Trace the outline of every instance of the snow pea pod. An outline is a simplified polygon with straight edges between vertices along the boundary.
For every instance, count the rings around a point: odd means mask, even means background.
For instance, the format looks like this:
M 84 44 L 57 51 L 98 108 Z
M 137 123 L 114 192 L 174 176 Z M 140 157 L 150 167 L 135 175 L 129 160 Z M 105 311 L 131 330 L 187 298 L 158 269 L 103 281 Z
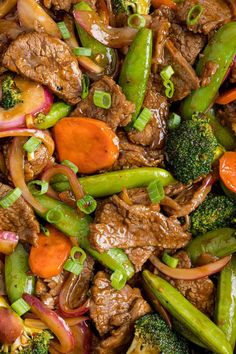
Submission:
M 193 305 L 177 290 L 165 280 L 153 274 L 147 270 L 143 271 L 143 276 L 145 284 L 160 302 L 169 312 L 174 317 L 189 330 L 208 348 L 216 354 L 233 354 L 233 350 L 224 333 L 205 315 Z
M 217 289 L 216 307 L 215 316 L 215 321 L 218 326 L 225 334 L 233 349 L 235 348 L 236 338 L 236 291 L 235 287 L 236 281 L 236 255 L 234 254 L 231 259 L 231 260 L 227 265 L 221 272 L 219 277 Z
M 195 263 L 202 254 L 207 253 L 213 256 L 219 257 L 223 257 L 232 254 L 236 251 L 236 230 L 232 228 L 221 228 L 216 230 L 211 231 L 203 235 L 195 237 L 189 244 L 186 250 L 193 263 Z
M 52 127 L 62 118 L 68 116 L 71 111 L 71 106 L 63 102 L 57 102 L 52 105 L 52 106 L 48 114 L 45 114 L 47 115 L 41 113 L 35 118 L 34 123 L 37 129 L 47 129 Z
M 218 65 L 216 72 L 212 77 L 209 86 L 201 87 L 194 91 L 184 101 L 181 109 L 183 117 L 188 119 L 191 118 L 194 113 L 201 112 L 205 112 L 210 106 L 214 101 L 220 86 L 222 83 L 229 67 L 233 59 L 236 52 L 236 43 L 235 39 L 236 35 L 236 22 L 230 22 L 221 27 L 213 36 L 210 40 L 205 48 L 201 57 L 197 65 L 196 72 L 200 76 L 206 64 L 211 61 Z
M 139 187 L 144 187 L 154 180 L 158 179 L 164 187 L 171 184 L 175 183 L 175 180 L 171 174 L 167 171 L 163 169 L 159 168 L 154 168 L 149 167 L 145 168 L 138 168 L 134 169 L 109 172 L 97 175 L 79 178 L 79 182 L 80 182 L 86 194 L 92 195 L 94 197 L 103 197 L 121 192 L 123 188 L 129 189 Z M 56 179 L 54 179 L 53 187 L 56 191 L 61 192 L 67 190 L 69 190 L 70 186 L 68 182 L 64 181 L 60 182 L 56 182 Z
M 135 104 L 135 111 L 132 117 L 132 121 L 135 121 L 139 113 L 142 106 L 145 95 L 146 89 L 151 67 L 152 49 L 152 30 L 145 28 L 140 29 L 132 43 L 127 54 L 121 69 L 119 80 L 119 85 L 121 86 L 124 93 L 127 99 Z

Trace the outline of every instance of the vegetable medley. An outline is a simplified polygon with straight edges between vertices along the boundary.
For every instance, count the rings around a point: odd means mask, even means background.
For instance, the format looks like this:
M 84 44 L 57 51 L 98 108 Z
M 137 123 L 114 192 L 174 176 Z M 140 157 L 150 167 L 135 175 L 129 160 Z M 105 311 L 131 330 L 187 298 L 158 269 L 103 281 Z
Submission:
M 0 353 L 31 354 L 150 354 L 233 354 L 236 343 L 236 9 L 235 0 L 3 0 L 0 4 L 0 338 Z

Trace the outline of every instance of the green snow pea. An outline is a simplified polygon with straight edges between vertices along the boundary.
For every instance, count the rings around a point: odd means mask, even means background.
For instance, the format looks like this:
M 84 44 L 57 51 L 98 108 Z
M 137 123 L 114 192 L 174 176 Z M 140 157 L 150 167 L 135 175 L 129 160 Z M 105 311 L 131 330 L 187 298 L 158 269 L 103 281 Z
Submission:
M 52 106 L 48 114 L 44 115 L 46 114 L 41 113 L 35 118 L 34 123 L 37 129 L 47 129 L 52 127 L 62 118 L 68 116 L 71 111 L 72 107 L 69 105 L 63 102 L 57 102 L 52 105 Z

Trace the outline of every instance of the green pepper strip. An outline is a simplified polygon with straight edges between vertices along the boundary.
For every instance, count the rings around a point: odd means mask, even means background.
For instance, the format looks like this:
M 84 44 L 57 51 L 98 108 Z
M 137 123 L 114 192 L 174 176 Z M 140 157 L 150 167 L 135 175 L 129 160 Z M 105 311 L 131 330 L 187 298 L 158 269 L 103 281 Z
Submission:
M 23 293 L 29 290 L 28 283 L 29 279 L 32 283 L 32 276 L 28 277 L 27 272 L 29 271 L 28 258 L 28 254 L 22 245 L 18 244 L 16 248 L 12 254 L 6 256 L 5 261 L 5 279 L 6 291 L 9 299 L 11 303 L 12 303 L 21 298 Z M 34 289 L 31 287 L 30 291 L 32 292 Z
M 76 23 L 76 27 L 79 37 L 81 43 L 83 47 L 92 49 L 92 53 L 91 58 L 100 66 L 104 68 L 104 72 L 102 72 L 102 75 L 106 74 L 107 76 L 111 75 L 115 72 L 117 63 L 117 54 L 116 50 L 108 47 L 101 43 L 91 36 L 83 29 Z M 89 4 L 83 1 L 75 5 L 74 8 L 75 10 L 94 11 Z
M 182 117 L 190 119 L 194 113 L 201 112 L 205 112 L 210 106 L 214 101 L 220 86 L 222 83 L 229 67 L 233 59 L 236 52 L 236 43 L 235 39 L 236 35 L 236 22 L 231 22 L 226 24 L 217 31 L 210 40 L 208 44 L 205 48 L 203 54 L 198 62 L 196 72 L 200 76 L 203 69 L 207 62 L 211 61 L 218 64 L 218 68 L 215 73 L 212 77 L 209 85 L 200 88 L 192 92 L 192 94 L 185 99 L 182 105 Z
M 233 349 L 234 349 L 236 341 L 236 292 L 235 288 L 236 280 L 236 255 L 234 254 L 231 259 L 230 263 L 221 271 L 220 276 L 218 282 L 217 292 L 216 307 L 216 311 L 215 315 L 216 323 L 220 329 L 224 332 Z
M 132 117 L 132 122 L 134 122 L 138 116 L 139 113 L 142 106 L 146 91 L 149 76 L 151 67 L 152 51 L 152 30 L 145 28 L 141 28 L 137 34 L 131 45 L 123 63 L 119 79 L 119 83 L 127 99 L 135 104 L 135 111 Z
M 57 228 L 65 234 L 72 237 L 78 237 L 80 247 L 87 251 L 89 253 L 97 260 L 110 269 L 114 271 L 118 269 L 122 272 L 127 279 L 132 277 L 134 273 L 134 269 L 126 254 L 122 250 L 118 249 L 111 249 L 107 252 L 99 253 L 91 247 L 87 238 L 89 231 L 89 224 L 92 220 L 90 216 L 86 215 L 85 217 L 81 218 L 78 214 L 76 210 L 60 201 L 54 199 L 46 195 L 39 196 L 34 196 L 42 205 L 48 209 L 56 209 L 63 213 L 63 218 L 59 222 L 52 224 Z M 41 213 L 40 216 L 44 218 L 47 216 Z
M 202 254 L 207 253 L 213 256 L 219 257 L 223 257 L 232 254 L 236 251 L 236 230 L 231 228 L 219 228 L 221 229 L 214 230 L 202 235 L 195 238 L 190 242 L 187 248 L 187 252 L 193 263 L 196 263 L 197 260 Z
M 146 269 L 143 273 L 144 282 L 147 287 L 155 296 L 160 302 L 169 312 L 174 317 L 189 330 L 206 346 L 215 353 L 220 354 L 233 354 L 233 350 L 224 333 L 205 315 L 194 306 L 177 290 L 165 280 L 153 274 Z
M 103 197 L 121 192 L 123 188 L 131 189 L 132 188 L 143 187 L 148 186 L 151 181 L 158 179 L 163 186 L 164 187 L 171 184 L 175 183 L 176 181 L 171 174 L 167 171 L 163 169 L 149 167 L 151 168 L 141 168 L 109 172 L 97 175 L 79 178 L 79 182 L 80 182 L 86 194 L 88 194 L 94 197 Z M 60 192 L 71 189 L 68 182 L 56 182 L 51 185 L 56 191 Z
M 47 129 L 52 127 L 62 118 L 68 116 L 71 111 L 71 106 L 63 102 L 58 102 L 53 104 L 48 114 L 46 115 L 45 115 L 41 113 L 35 118 L 34 123 L 37 129 Z

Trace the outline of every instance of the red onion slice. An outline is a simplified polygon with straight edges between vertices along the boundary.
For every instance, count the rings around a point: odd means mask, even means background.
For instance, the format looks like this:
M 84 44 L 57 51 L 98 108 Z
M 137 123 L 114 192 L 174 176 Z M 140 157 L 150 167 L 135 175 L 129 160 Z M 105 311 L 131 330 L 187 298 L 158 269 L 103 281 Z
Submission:
M 7 255 L 12 253 L 14 249 L 18 243 L 19 239 L 19 237 L 16 233 L 7 231 L 0 231 L 0 253 L 3 253 Z

